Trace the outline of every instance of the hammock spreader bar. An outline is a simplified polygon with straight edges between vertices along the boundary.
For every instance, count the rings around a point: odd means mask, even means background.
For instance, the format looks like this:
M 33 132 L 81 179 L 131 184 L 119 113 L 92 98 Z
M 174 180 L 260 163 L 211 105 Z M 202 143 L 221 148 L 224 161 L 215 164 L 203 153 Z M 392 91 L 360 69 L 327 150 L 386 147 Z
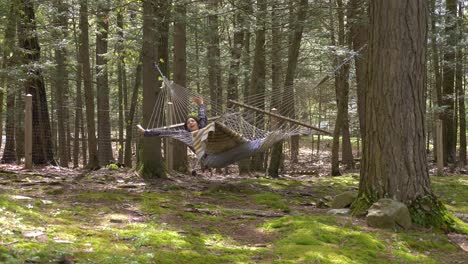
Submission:
M 273 117 L 278 118 L 291 123 L 309 128 L 323 133 L 328 135 L 332 135 L 331 133 L 327 131 L 310 125 L 291 118 L 268 111 L 265 111 L 259 108 L 243 103 L 238 102 L 234 100 L 229 99 L 228 102 L 236 105 L 242 107 L 250 109 Z

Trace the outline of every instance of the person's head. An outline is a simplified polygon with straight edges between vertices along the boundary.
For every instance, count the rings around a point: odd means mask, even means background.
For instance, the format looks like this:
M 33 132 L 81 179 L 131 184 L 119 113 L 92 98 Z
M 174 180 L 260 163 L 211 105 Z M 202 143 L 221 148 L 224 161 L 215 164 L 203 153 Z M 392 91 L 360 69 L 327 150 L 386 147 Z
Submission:
M 199 122 L 198 118 L 193 116 L 189 116 L 186 120 L 184 126 L 185 130 L 192 132 L 193 131 L 199 130 Z

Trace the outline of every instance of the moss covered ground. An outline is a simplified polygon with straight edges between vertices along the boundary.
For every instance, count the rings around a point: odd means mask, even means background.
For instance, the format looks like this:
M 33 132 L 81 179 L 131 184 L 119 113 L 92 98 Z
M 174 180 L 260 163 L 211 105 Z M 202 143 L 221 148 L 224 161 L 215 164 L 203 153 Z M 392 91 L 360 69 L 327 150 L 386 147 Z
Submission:
M 0 263 L 259 263 L 467 263 L 467 236 L 462 234 L 447 234 L 434 230 L 415 227 L 410 230 L 379 230 L 366 227 L 364 218 L 328 215 L 326 206 L 336 194 L 350 190 L 357 190 L 358 178 L 356 174 L 350 174 L 340 177 L 284 177 L 280 179 L 211 175 L 207 174 L 195 177 L 179 175 L 150 184 L 145 183 L 131 171 L 102 169 L 91 173 L 86 173 L 64 170 L 51 172 L 46 170 L 5 172 L 0 173 Z M 432 178 L 433 188 L 448 210 L 466 222 L 468 213 L 468 175 L 451 175 Z

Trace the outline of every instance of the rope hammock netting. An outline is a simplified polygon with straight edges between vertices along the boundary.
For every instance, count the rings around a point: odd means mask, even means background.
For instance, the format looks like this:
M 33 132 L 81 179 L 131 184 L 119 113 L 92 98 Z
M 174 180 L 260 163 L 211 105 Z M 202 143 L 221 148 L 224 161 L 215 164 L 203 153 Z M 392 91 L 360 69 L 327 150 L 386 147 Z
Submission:
M 314 127 L 303 121 L 296 119 L 300 117 L 308 117 L 309 110 L 304 103 L 305 96 L 295 95 L 293 87 L 287 87 L 281 90 L 269 91 L 244 97 L 242 102 L 231 100 L 225 105 L 213 101 L 208 98 L 202 98 L 208 111 L 208 125 L 193 132 L 185 130 L 184 126 L 187 116 L 197 115 L 200 106 L 191 102 L 193 98 L 200 97 L 197 93 L 170 81 L 161 74 L 164 83 L 159 90 L 152 114 L 146 126 L 154 135 L 174 138 L 184 143 L 194 151 L 197 157 L 204 166 L 215 168 L 221 168 L 247 157 L 251 156 L 257 152 L 266 150 L 278 142 L 295 135 L 308 135 L 320 133 L 330 134 L 327 131 Z

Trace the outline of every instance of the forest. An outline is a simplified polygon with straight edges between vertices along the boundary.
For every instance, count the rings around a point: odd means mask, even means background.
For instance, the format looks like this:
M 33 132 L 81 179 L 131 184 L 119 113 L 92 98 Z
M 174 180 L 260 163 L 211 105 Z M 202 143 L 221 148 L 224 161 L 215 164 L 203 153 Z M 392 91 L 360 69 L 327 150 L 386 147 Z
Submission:
M 468 258 L 468 182 L 466 108 L 468 11 L 464 0 L 96 0 L 0 0 L 0 263 L 465 263 Z

